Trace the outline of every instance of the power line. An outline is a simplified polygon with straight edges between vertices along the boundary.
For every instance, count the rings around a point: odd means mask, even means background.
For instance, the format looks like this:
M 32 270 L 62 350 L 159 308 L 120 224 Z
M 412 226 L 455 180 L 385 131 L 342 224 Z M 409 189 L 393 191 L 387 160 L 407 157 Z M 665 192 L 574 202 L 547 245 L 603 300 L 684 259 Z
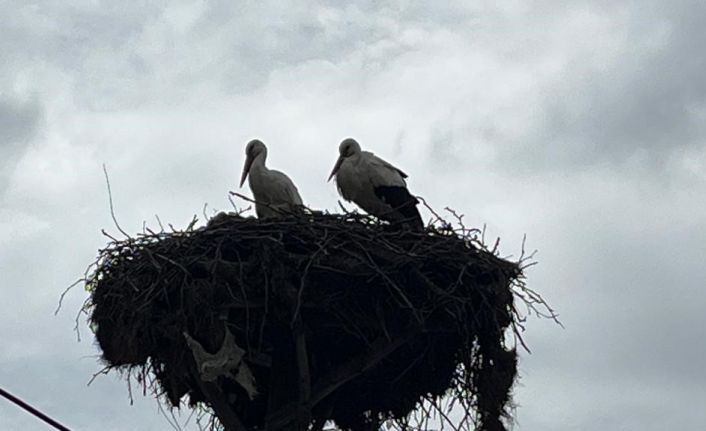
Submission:
M 0 395 L 1 395 L 22 408 L 45 422 L 52 426 L 56 429 L 62 431 L 70 431 L 70 429 L 64 426 L 50 417 L 28 404 L 19 398 L 0 388 Z

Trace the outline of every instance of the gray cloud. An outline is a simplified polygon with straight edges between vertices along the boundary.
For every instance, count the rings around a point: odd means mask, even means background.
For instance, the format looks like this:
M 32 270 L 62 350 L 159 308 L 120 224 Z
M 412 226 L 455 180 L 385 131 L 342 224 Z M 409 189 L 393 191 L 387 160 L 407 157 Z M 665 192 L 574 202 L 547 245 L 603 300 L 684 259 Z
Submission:
M 317 60 L 333 64 L 346 61 L 351 54 L 360 53 L 355 60 L 363 67 L 360 79 L 413 48 L 414 41 L 405 41 L 406 34 L 417 29 L 435 29 L 445 25 L 450 30 L 462 24 L 467 12 L 460 6 L 429 7 L 419 2 L 381 4 L 375 1 L 344 4 L 337 2 L 279 2 L 271 1 L 243 4 L 224 1 L 212 1 L 203 3 L 181 2 L 164 7 L 151 3 L 144 5 L 105 5 L 101 4 L 66 7 L 48 2 L 37 8 L 24 7 L 15 19 L 7 21 L 7 35 L 1 43 L 18 66 L 29 67 L 33 58 L 41 58 L 48 66 L 56 68 L 69 83 L 75 102 L 92 109 L 111 110 L 150 104 L 172 103 L 202 92 L 224 94 L 251 94 L 267 83 L 272 73 L 286 67 Z
M 39 103 L 36 99 L 32 99 L 25 101 L 0 96 L 0 148 L 6 149 L 15 147 L 29 141 L 37 132 L 41 123 L 41 111 Z
M 613 174 L 607 166 L 600 170 L 564 178 L 563 184 L 550 185 L 551 175 L 520 188 L 520 194 L 537 187 L 546 198 L 543 209 L 529 218 L 546 220 L 528 232 L 530 246 L 539 247 L 539 267 L 530 271 L 529 279 L 561 313 L 566 330 L 546 324 L 534 326 L 536 332 L 529 331 L 527 341 L 535 353 L 522 361 L 522 385 L 518 390 L 520 429 L 593 429 L 598 423 L 611 424 L 611 428 L 663 429 L 673 411 L 681 411 L 680 419 L 687 429 L 698 429 L 704 418 L 703 412 L 683 407 L 684 403 L 706 403 L 705 378 L 699 368 L 706 351 L 701 340 L 705 335 L 706 320 L 702 312 L 706 278 L 700 269 L 706 256 L 702 244 L 705 240 L 706 203 L 687 199 L 705 190 L 702 184 L 679 184 L 685 194 L 659 188 L 651 188 L 637 192 L 636 184 L 645 178 L 634 179 Z M 564 190 L 564 197 L 552 191 Z
M 5 188 L 8 175 L 14 164 L 24 149 L 39 132 L 42 125 L 42 109 L 37 99 L 20 100 L 16 98 L 8 97 L 0 93 L 0 196 Z
M 455 37 L 449 40 L 458 70 L 465 70 L 466 76 L 457 73 L 447 79 L 451 82 L 436 81 L 439 100 L 447 101 L 446 114 L 435 121 L 446 126 L 451 137 L 445 145 L 453 151 L 439 151 L 437 146 L 438 124 L 432 124 L 429 151 L 432 156 L 445 163 L 463 162 L 472 165 L 478 162 L 516 174 L 526 175 L 538 170 L 583 169 L 606 163 L 623 170 L 626 163 L 635 163 L 652 172 L 665 170 L 671 159 L 686 150 L 702 147 L 706 139 L 706 81 L 700 77 L 706 62 L 697 47 L 706 43 L 706 31 L 700 24 L 706 17 L 706 6 L 687 1 L 667 4 L 660 2 L 604 2 L 582 3 L 582 7 L 557 8 L 553 2 L 540 2 L 524 8 L 508 8 L 502 12 L 478 11 L 468 15 L 465 27 L 449 25 Z M 433 79 L 420 74 L 420 80 Z
M 514 157 L 516 162 L 535 161 L 545 165 L 564 166 L 568 164 L 583 166 L 596 163 L 622 163 L 635 154 L 644 155 L 649 166 L 662 168 L 672 152 L 690 146 L 703 145 L 706 140 L 703 113 L 706 106 L 706 81 L 700 77 L 706 66 L 706 59 L 697 53 L 698 47 L 706 43 L 706 30 L 701 24 L 706 18 L 706 6 L 697 2 L 678 2 L 674 4 L 642 2 L 629 4 L 640 11 L 624 19 L 616 33 L 618 48 L 598 43 L 594 48 L 603 52 L 581 52 L 566 69 L 563 82 L 554 87 L 548 87 L 547 97 L 542 106 L 544 123 L 527 150 Z M 624 3 L 602 8 L 601 13 L 626 14 Z

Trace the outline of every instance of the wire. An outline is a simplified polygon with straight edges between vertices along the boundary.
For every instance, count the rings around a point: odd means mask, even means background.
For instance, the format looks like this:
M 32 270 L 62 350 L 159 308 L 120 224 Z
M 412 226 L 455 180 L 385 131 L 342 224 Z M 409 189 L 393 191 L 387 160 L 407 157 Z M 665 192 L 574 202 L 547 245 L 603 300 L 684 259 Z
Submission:
M 64 426 L 55 420 L 20 399 L 1 388 L 0 389 L 0 395 L 1 395 L 22 408 L 52 426 L 56 429 L 62 431 L 70 431 L 70 429 Z

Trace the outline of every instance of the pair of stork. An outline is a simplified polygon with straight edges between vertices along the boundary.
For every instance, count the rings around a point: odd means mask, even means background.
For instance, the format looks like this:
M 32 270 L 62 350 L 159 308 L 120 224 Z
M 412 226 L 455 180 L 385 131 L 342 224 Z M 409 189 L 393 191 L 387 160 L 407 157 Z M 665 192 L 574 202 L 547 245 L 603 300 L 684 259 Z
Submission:
M 339 147 L 339 156 L 327 181 L 335 177 L 339 193 L 346 200 L 354 203 L 367 212 L 379 218 L 408 227 L 413 230 L 423 230 L 423 222 L 416 207 L 418 200 L 408 192 L 405 180 L 407 176 L 404 172 L 370 152 L 363 151 L 356 140 L 349 138 L 342 141 Z M 275 217 L 287 213 L 301 210 L 303 202 L 296 187 L 289 177 L 280 171 L 268 169 L 265 164 L 267 155 L 267 147 L 259 140 L 251 140 L 246 147 L 246 159 L 240 182 L 241 188 L 247 177 L 256 203 L 255 208 L 259 218 Z

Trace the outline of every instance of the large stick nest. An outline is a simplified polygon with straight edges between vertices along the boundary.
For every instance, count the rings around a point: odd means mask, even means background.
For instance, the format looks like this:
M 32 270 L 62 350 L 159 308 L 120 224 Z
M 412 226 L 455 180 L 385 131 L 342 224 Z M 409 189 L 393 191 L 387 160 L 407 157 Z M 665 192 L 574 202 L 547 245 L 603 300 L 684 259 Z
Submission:
M 521 324 L 513 302 L 519 291 L 536 300 L 524 286 L 521 265 L 502 259 L 481 245 L 476 231 L 443 224 L 429 227 L 424 233 L 404 232 L 362 216 L 317 214 L 262 220 L 221 213 L 204 227 L 161 233 L 148 232 L 123 240 L 112 240 L 101 253 L 88 280 L 90 319 L 107 365 L 138 376 L 177 408 L 186 394 L 190 405 L 214 404 L 198 380 L 195 360 L 183 333 L 187 333 L 211 353 L 223 345 L 227 329 L 245 352 L 244 362 L 252 372 L 258 394 L 252 398 L 232 377 L 220 376 L 215 384 L 246 428 L 262 429 L 273 408 L 306 398 L 308 419 L 320 423 L 333 419 L 340 428 L 369 429 L 385 421 L 405 429 L 412 418 L 427 420 L 434 416 L 465 429 L 505 430 L 502 418 L 509 418 L 511 388 L 516 376 L 516 349 L 506 347 L 507 328 Z M 302 382 L 298 340 L 305 340 L 306 383 Z M 441 400 L 452 400 L 458 407 L 449 415 Z

